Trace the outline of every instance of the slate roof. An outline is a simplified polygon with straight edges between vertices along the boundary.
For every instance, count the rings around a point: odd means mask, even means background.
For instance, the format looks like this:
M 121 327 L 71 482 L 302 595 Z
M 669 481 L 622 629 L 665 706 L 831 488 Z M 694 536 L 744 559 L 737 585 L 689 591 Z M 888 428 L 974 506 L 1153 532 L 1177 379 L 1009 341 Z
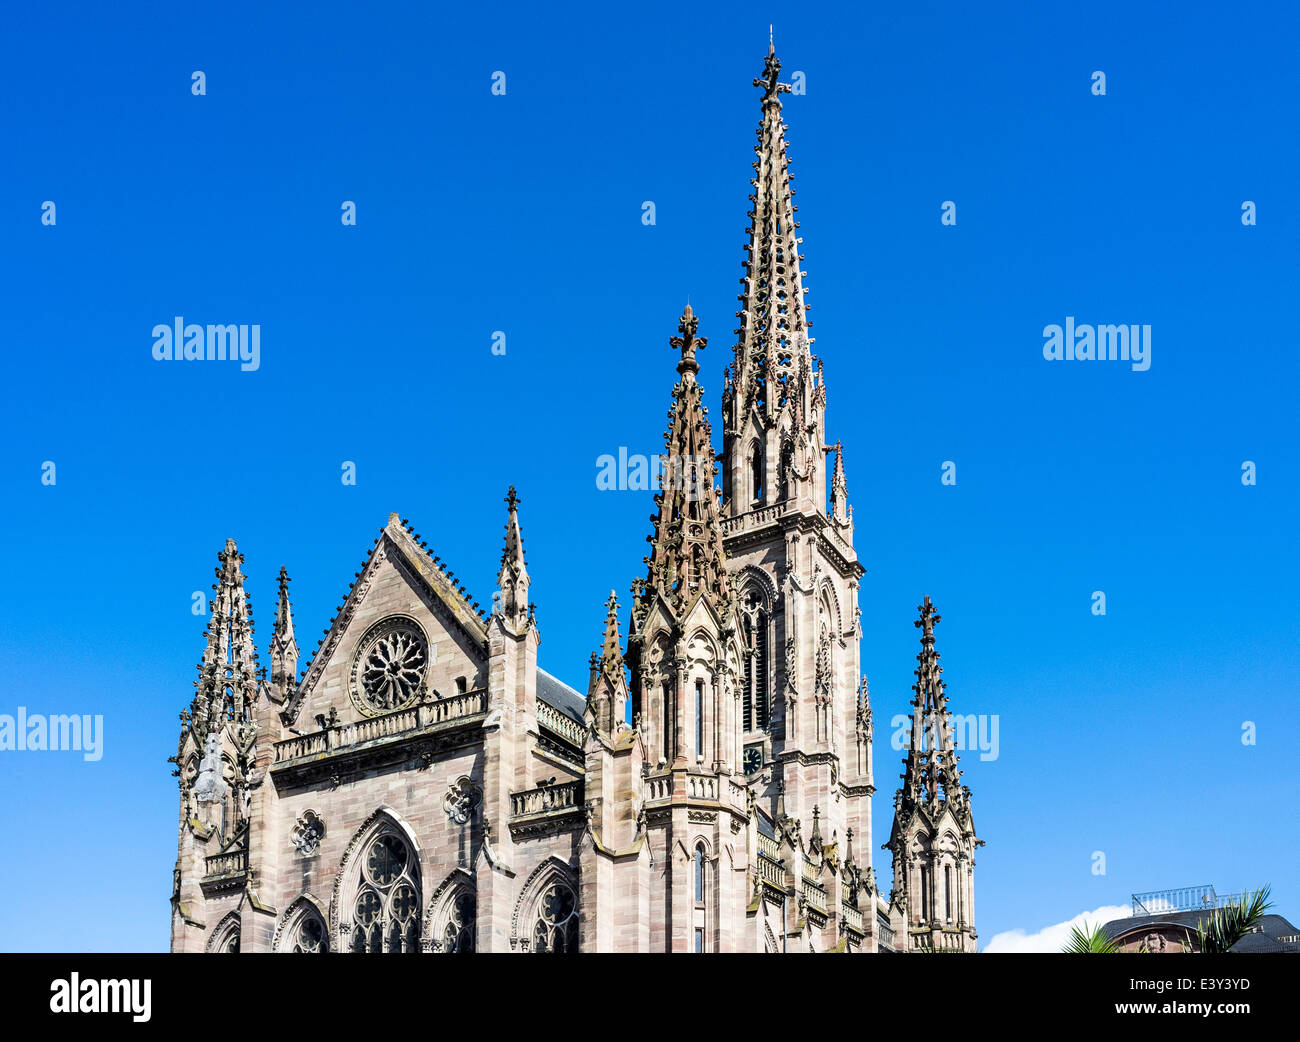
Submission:
M 536 692 L 538 699 L 558 710 L 578 723 L 583 723 L 586 704 L 586 698 L 577 691 L 548 673 L 538 668 L 537 674 Z
M 1235 953 L 1271 953 L 1288 952 L 1300 954 L 1300 942 L 1283 942 L 1279 938 L 1300 936 L 1300 931 L 1281 915 L 1268 914 L 1263 917 L 1260 932 L 1247 935 L 1231 950 Z M 1108 937 L 1114 938 L 1141 928 L 1161 925 L 1185 928 L 1194 936 L 1199 922 L 1207 918 L 1208 913 L 1204 911 L 1173 911 L 1113 920 L 1105 924 L 1102 929 Z

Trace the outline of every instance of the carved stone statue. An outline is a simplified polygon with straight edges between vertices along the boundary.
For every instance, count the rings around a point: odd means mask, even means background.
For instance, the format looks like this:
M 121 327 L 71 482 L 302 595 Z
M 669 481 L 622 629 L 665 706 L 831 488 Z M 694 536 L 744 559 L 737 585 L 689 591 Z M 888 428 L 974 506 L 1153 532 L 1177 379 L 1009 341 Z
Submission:
M 199 772 L 195 784 L 195 795 L 198 803 L 219 803 L 224 800 L 227 789 L 223 776 L 219 739 L 216 732 L 210 732 L 205 741 L 204 753 L 199 766 Z

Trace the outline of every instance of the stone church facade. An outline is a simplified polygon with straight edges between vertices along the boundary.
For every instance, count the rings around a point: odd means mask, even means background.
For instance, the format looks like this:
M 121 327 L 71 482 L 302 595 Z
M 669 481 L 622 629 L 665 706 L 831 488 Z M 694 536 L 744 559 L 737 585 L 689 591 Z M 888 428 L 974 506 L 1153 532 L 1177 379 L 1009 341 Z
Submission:
M 521 533 L 521 502 L 510 489 L 500 570 L 490 609 L 481 609 L 405 520 L 391 514 L 304 671 L 283 567 L 267 670 L 259 664 L 240 554 L 232 539 L 220 554 L 204 654 L 174 761 L 180 789 L 179 844 L 171 903 L 173 951 L 381 952 L 570 951 L 721 952 L 975 950 L 973 875 L 975 839 L 968 789 L 961 785 L 932 629 L 938 617 L 925 599 L 912 733 L 890 838 L 895 884 L 889 897 L 878 894 L 872 866 L 873 720 L 859 655 L 859 564 L 841 446 L 827 441 L 827 386 L 811 348 L 781 102 L 780 63 L 769 50 L 764 73 L 739 329 L 722 396 L 722 455 L 715 457 L 696 353 L 707 344 L 688 305 L 670 342 L 679 355 L 646 574 L 633 583 L 626 613 L 611 592 L 584 696 L 538 665 L 539 625 Z

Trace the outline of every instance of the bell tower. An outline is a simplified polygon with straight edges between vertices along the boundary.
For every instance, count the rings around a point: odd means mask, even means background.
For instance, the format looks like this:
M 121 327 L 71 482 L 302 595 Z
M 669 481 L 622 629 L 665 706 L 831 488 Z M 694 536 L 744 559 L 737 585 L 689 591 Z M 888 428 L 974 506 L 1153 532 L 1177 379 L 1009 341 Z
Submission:
M 734 357 L 726 372 L 723 400 L 724 545 L 739 607 L 742 764 L 770 811 L 800 824 L 808 836 L 816 819 L 820 841 L 846 849 L 850 832 L 857 850 L 870 850 L 872 777 L 869 756 L 862 753 L 866 684 L 860 683 L 858 586 L 864 572 L 853 547 L 853 522 L 842 450 L 827 440 L 825 369 L 813 354 L 800 237 L 781 101 L 791 88 L 779 80 L 781 63 L 770 45 L 762 75 L 753 82 L 762 94 L 758 129 Z M 860 868 L 869 880 L 869 861 Z

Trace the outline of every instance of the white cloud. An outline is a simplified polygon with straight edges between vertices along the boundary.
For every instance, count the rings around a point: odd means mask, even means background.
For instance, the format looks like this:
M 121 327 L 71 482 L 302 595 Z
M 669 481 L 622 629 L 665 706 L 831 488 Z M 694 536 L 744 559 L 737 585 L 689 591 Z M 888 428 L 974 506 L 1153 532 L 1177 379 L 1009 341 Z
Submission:
M 1068 941 L 1073 927 L 1078 926 L 1082 928 L 1104 924 L 1113 920 L 1132 916 L 1131 905 L 1116 906 L 1102 906 L 1094 910 L 1081 912 L 1070 920 L 1045 927 L 1034 933 L 1028 933 L 1023 929 L 1016 929 L 999 933 L 993 936 L 983 951 L 987 953 L 1030 952 L 1060 952 Z

